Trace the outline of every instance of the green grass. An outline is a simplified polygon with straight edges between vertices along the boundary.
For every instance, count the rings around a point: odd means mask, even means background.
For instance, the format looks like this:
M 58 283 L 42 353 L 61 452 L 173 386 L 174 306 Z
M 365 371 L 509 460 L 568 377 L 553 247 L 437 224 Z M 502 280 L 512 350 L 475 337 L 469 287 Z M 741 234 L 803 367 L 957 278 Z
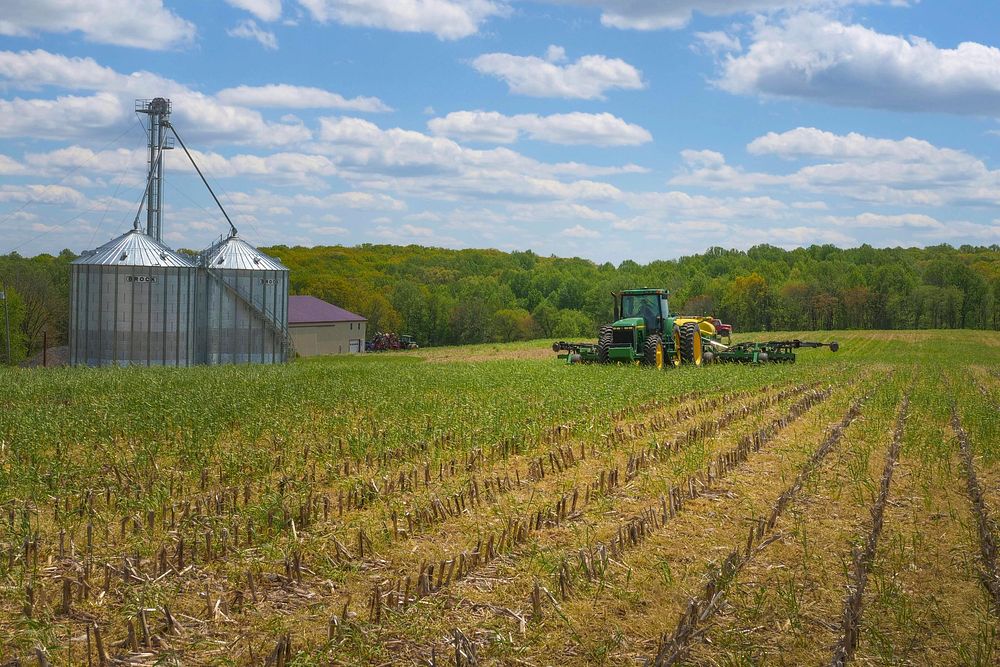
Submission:
M 341 525 L 336 518 L 292 531 L 298 508 L 323 494 L 331 495 L 372 480 L 380 486 L 409 465 L 435 470 L 479 447 L 489 452 L 505 441 L 525 450 L 547 451 L 538 439 L 557 424 L 571 425 L 574 441 L 603 444 L 611 412 L 656 401 L 666 404 L 689 392 L 767 391 L 778 385 L 819 381 L 847 386 L 863 374 L 911 373 L 922 382 L 914 401 L 935 437 L 913 438 L 913 456 L 935 469 L 950 460 L 941 437 L 954 399 L 989 480 L 1000 463 L 1000 440 L 994 398 L 1000 395 L 1000 335 L 988 332 L 931 332 L 744 333 L 735 338 L 839 340 L 841 351 L 802 350 L 797 365 L 726 366 L 658 372 L 639 367 L 567 366 L 546 351 L 551 341 L 424 350 L 414 352 L 301 360 L 287 365 L 177 369 L 108 369 L 0 370 L 0 636 L 0 661 L 28 657 L 37 645 L 65 663 L 69 637 L 82 635 L 81 617 L 58 614 L 62 578 L 90 566 L 91 587 L 102 588 L 104 563 L 116 567 L 109 594 L 73 604 L 105 627 L 106 643 L 121 641 L 140 608 L 157 609 L 173 604 L 192 617 L 204 618 L 204 587 L 225 597 L 244 590 L 246 573 L 284 572 L 280 564 L 298 550 L 305 550 L 311 586 L 343 586 L 368 573 L 332 559 L 325 536 Z M 121 558 L 138 556 L 148 571 L 160 548 L 211 534 L 215 542 L 249 525 L 255 530 L 255 541 L 196 569 L 197 578 L 170 577 L 141 584 L 121 584 Z M 241 639 L 230 658 L 237 663 L 270 650 L 286 620 L 279 613 L 246 627 L 218 622 L 219 636 Z M 225 510 L 181 520 L 178 503 L 210 503 L 208 496 L 223 489 L 240 497 Z M 325 644 L 325 621 L 296 637 L 296 661 L 320 660 Z M 176 648 L 192 661 L 221 659 L 208 640 Z M 678 470 L 696 469 L 706 456 L 699 443 L 674 463 Z M 29 584 L 46 597 L 27 619 L 23 608 Z M 382 528 L 386 512 L 376 507 L 363 516 L 374 536 Z M 666 559 L 658 561 L 655 576 L 671 583 L 678 572 Z M 516 636 L 497 643 L 497 655 L 521 655 Z M 859 449 L 849 474 L 859 477 L 868 466 L 868 450 Z M 38 566 L 23 559 L 23 543 L 38 540 Z M 619 640 L 591 638 L 590 644 L 609 656 Z M 778 591 L 792 613 L 800 603 L 795 590 Z M 173 504 L 178 519 L 172 531 L 165 528 L 163 511 Z M 642 582 L 631 581 L 627 594 L 643 598 Z M 320 604 L 314 615 L 324 619 L 339 611 Z M 94 552 L 85 552 L 87 525 L 94 531 Z M 291 609 L 313 605 L 289 592 Z M 386 506 L 409 507 L 409 491 Z M 154 532 L 144 530 L 148 512 L 156 514 Z M 892 582 L 878 582 L 877 589 L 888 595 Z M 613 501 L 601 498 L 594 507 L 610 509 Z M 504 461 L 491 459 L 488 465 L 502 471 Z M 857 498 L 861 508 L 874 488 Z M 364 631 L 350 645 L 367 641 Z M 59 559 L 60 531 L 65 546 Z

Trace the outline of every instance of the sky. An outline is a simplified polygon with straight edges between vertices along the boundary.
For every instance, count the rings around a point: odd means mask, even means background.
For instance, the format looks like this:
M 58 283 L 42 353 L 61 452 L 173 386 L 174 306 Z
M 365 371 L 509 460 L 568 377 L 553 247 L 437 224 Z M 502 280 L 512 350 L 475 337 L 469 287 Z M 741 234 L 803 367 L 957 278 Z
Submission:
M 131 228 L 145 185 L 146 139 L 134 100 L 162 96 L 172 100 L 172 121 L 244 238 L 256 245 L 418 244 L 454 248 L 500 248 L 606 261 L 671 259 L 717 246 L 744 249 L 763 242 L 786 248 L 830 243 L 841 247 L 1000 244 L 1000 3 L 983 1 L 864 0 L 0 0 L 0 254 L 87 250 Z M 165 151 L 164 240 L 173 247 L 204 248 L 229 228 L 181 150 Z

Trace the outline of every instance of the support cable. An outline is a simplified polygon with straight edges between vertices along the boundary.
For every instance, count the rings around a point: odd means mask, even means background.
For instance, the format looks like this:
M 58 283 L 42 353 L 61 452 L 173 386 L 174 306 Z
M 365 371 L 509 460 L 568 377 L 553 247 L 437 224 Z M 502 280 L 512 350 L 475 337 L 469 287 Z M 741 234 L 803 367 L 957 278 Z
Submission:
M 169 121 L 164 121 L 163 124 L 169 127 L 194 167 L 199 176 L 213 198 L 231 228 L 231 236 L 237 236 L 237 229 L 231 220 L 226 211 L 189 151 L 174 127 Z
M 58 186 L 74 175 L 110 146 L 117 143 L 129 132 L 133 130 L 136 124 L 132 124 L 116 137 L 105 144 L 84 161 L 67 172 L 57 181 L 47 185 L 33 196 L 25 201 L 17 208 L 6 213 L 0 220 L 0 226 L 29 206 L 39 201 L 50 189 Z M 57 228 L 61 228 L 93 209 L 88 209 L 74 216 L 67 221 L 50 229 L 45 230 L 10 249 L 10 252 L 14 252 L 26 246 Z M 137 123 L 140 127 L 142 123 Z

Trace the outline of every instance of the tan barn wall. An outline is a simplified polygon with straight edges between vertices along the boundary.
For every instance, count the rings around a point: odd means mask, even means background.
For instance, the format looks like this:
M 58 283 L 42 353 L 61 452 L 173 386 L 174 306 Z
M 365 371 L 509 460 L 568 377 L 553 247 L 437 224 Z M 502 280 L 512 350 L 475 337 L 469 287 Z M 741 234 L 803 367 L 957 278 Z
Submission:
M 301 356 L 313 356 L 335 354 L 346 354 L 351 352 L 350 341 L 358 341 L 359 352 L 363 352 L 366 335 L 366 322 L 337 322 L 335 323 L 309 324 L 289 324 L 289 330 L 296 352 Z

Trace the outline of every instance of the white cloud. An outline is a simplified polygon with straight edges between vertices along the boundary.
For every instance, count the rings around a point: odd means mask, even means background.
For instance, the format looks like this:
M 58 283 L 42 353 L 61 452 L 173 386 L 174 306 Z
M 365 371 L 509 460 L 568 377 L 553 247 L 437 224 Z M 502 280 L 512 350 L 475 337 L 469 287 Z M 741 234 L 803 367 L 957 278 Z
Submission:
M 965 152 L 953 149 L 936 147 L 928 141 L 907 137 L 900 140 L 875 138 L 853 132 L 841 135 L 811 127 L 801 127 L 781 133 L 771 132 L 755 139 L 747 145 L 748 152 L 755 155 L 776 155 L 787 159 L 808 157 L 813 158 L 832 158 L 846 160 L 891 160 L 905 162 L 933 162 L 939 164 L 969 164 L 976 161 Z
M 262 21 L 269 22 L 275 21 L 281 17 L 282 8 L 282 4 L 281 0 L 225 0 L 228 4 L 234 7 L 245 10 L 252 14 Z
M 16 211 L 4 217 L 7 220 L 17 222 L 31 222 L 38 219 L 38 215 L 30 212 L 21 210 L 22 211 Z
M 718 54 L 743 50 L 739 38 L 721 31 L 712 31 L 710 32 L 696 32 L 695 36 L 698 40 L 701 48 L 713 54 Z
M 555 45 L 550 45 L 546 52 L 546 60 L 552 63 L 562 62 L 566 60 L 566 53 L 565 48 Z
M 494 16 L 504 16 L 509 10 L 504 2 L 491 0 L 298 0 L 315 20 L 324 23 L 333 21 L 346 25 L 384 29 L 402 32 L 431 33 L 444 40 L 455 40 L 475 34 L 486 20 Z
M 311 226 L 307 228 L 312 233 L 324 235 L 342 236 L 350 234 L 347 228 L 336 226 Z
M 826 227 L 800 226 L 788 227 L 774 227 L 763 230 L 763 235 L 776 245 L 788 249 L 815 244 L 831 244 L 843 247 L 857 246 L 858 240 L 840 231 Z
M 759 22 L 747 52 L 724 60 L 718 86 L 733 93 L 808 99 L 830 104 L 895 110 L 1000 115 L 1000 49 L 973 42 L 963 42 L 953 49 L 939 48 L 924 38 L 882 34 L 861 25 L 846 25 L 823 15 L 806 13 L 794 15 L 777 24 Z
M 644 30 L 679 29 L 688 25 L 696 12 L 708 16 L 725 16 L 739 13 L 762 12 L 786 9 L 795 10 L 811 6 L 842 4 L 870 4 L 879 0 L 549 0 L 557 3 L 599 8 L 602 12 L 600 21 L 605 26 L 626 29 Z M 893 4 L 905 4 L 907 0 L 888 0 Z
M 382 210 L 402 211 L 406 209 L 405 203 L 390 196 L 381 194 L 375 194 L 364 192 L 345 192 L 325 196 L 322 201 L 334 206 L 355 209 Z M 297 201 L 303 202 L 308 200 L 301 198 Z
M 0 202 L 32 203 L 71 206 L 82 206 L 87 200 L 83 193 L 75 189 L 60 185 L 29 184 L 31 185 L 0 185 Z
M 421 227 L 408 224 L 404 224 L 399 227 L 399 231 L 403 234 L 409 236 L 429 237 L 433 235 L 434 233 L 433 229 L 426 227 Z
M 266 179 L 267 181 L 301 185 L 314 188 L 326 186 L 325 179 L 337 175 L 337 168 L 329 158 L 321 155 L 290 152 L 282 152 L 265 155 L 239 154 L 228 156 L 192 149 L 192 154 L 202 170 L 211 178 L 249 177 Z M 112 149 L 95 152 L 89 148 L 73 145 L 47 152 L 33 152 L 25 155 L 23 169 L 28 173 L 56 178 L 84 167 L 90 176 L 122 173 L 123 183 L 141 188 L 144 183 L 143 165 L 146 159 L 146 149 Z M 168 173 L 194 174 L 193 167 L 181 150 L 165 153 L 164 162 Z
M 199 151 L 191 151 L 201 170 L 216 178 L 242 176 L 264 177 L 268 179 L 320 187 L 325 183 L 324 177 L 329 177 L 338 174 L 335 165 L 327 158 L 320 155 L 297 153 L 279 153 L 263 156 L 241 154 L 230 157 L 224 157 L 216 153 L 203 153 Z M 174 152 L 167 156 L 167 168 L 184 172 L 194 172 L 185 155 Z
M 465 141 L 477 141 L 495 143 L 513 143 L 523 134 L 534 140 L 560 144 L 607 146 L 628 146 L 644 144 L 652 140 L 652 135 L 644 128 L 627 122 L 609 113 L 592 114 L 579 112 L 541 116 L 534 114 L 524 114 L 506 116 L 497 112 L 475 111 L 458 111 L 428 122 L 429 129 L 435 134 L 454 138 Z
M 120 124 L 129 117 L 117 97 L 107 93 L 99 93 L 89 97 L 71 96 L 62 96 L 55 99 L 26 99 L 0 100 L 0 137 L 22 138 L 28 136 L 49 139 L 64 139 L 77 137 L 90 130 L 96 130 Z M 74 119 L 73 123 L 66 122 L 69 117 Z
M 274 33 L 260 28 L 255 20 L 247 19 L 240 22 L 235 26 L 227 30 L 227 34 L 234 37 L 245 39 L 254 40 L 264 47 L 270 50 L 276 50 L 278 47 L 278 42 Z
M 110 68 L 102 66 L 91 58 L 69 57 L 38 49 L 33 51 L 0 51 L 0 77 L 22 90 L 36 90 L 44 86 L 83 90 L 100 90 L 110 87 L 122 87 L 122 76 Z
M 332 212 L 344 214 L 360 211 L 399 212 L 408 210 L 406 202 L 385 194 L 356 191 L 350 191 L 319 195 L 307 194 L 279 194 L 266 190 L 256 190 L 252 192 L 237 191 L 228 193 L 226 201 L 226 209 L 242 215 L 272 217 L 271 211 L 278 209 L 294 213 L 302 211 L 311 211 L 321 214 L 317 218 L 324 223 L 341 223 L 342 217 Z
M 122 74 L 89 58 L 72 58 L 39 50 L 18 52 L 0 51 L 0 84 L 22 90 L 33 90 L 45 85 L 71 90 L 97 91 L 92 98 L 64 98 L 73 108 L 62 108 L 53 100 L 15 100 L 11 102 L 32 110 L 31 116 L 6 121 L 18 126 L 24 137 L 51 138 L 74 130 L 77 137 L 85 136 L 86 131 L 111 128 L 126 129 L 134 117 L 134 99 L 160 95 L 171 98 L 175 123 L 187 141 L 220 141 L 275 146 L 307 141 L 312 133 L 300 123 L 276 123 L 264 120 L 259 112 L 238 106 L 224 104 L 212 97 L 177 82 L 146 71 Z M 67 112 L 74 111 L 72 124 L 66 122 Z M 63 131 L 54 127 L 60 122 L 67 127 Z
M 71 170 L 87 165 L 93 173 L 118 173 L 130 165 L 139 165 L 146 160 L 146 149 L 127 150 L 123 148 L 96 152 L 91 149 L 73 145 L 47 152 L 36 152 L 24 154 L 24 163 L 35 173 L 45 175 L 59 174 L 61 170 Z M 139 169 L 138 179 L 144 178 Z
M 427 246 L 448 247 L 457 248 L 467 245 L 457 238 L 440 234 L 432 228 L 405 224 L 398 226 L 393 226 L 389 220 L 384 220 L 375 228 L 374 235 L 387 242 L 396 244 L 417 243 Z M 371 221 L 378 224 L 379 220 Z
M 875 138 L 855 133 L 838 135 L 813 128 L 797 128 L 784 133 L 770 133 L 752 141 L 748 146 L 749 153 L 777 155 L 791 160 L 821 159 L 825 162 L 802 166 L 790 173 L 749 172 L 726 163 L 723 155 L 712 152 L 684 151 L 687 168 L 669 180 L 672 185 L 704 187 L 719 190 L 749 191 L 770 188 L 790 189 L 867 202 L 911 207 L 954 205 L 992 206 L 1000 202 L 1000 170 L 992 170 L 981 160 L 963 151 L 935 146 L 923 140 L 908 138 L 899 140 Z
M 720 152 L 709 150 L 698 150 L 686 149 L 681 151 L 681 156 L 685 163 L 692 166 L 711 167 L 722 166 L 725 162 L 725 156 Z
M 330 178 L 346 179 L 353 188 L 364 191 L 396 192 L 439 200 L 509 199 L 513 201 L 605 201 L 618 199 L 622 192 L 612 185 L 589 179 L 608 175 L 646 171 L 637 165 L 597 166 L 574 162 L 544 163 L 505 148 L 478 150 L 467 148 L 450 139 L 399 128 L 384 129 L 359 118 L 325 118 L 320 121 L 320 143 L 310 143 L 312 132 L 293 116 L 280 122 L 265 121 L 258 111 L 224 101 L 230 99 L 278 104 L 298 93 L 311 104 L 332 101 L 323 91 L 265 87 L 227 90 L 220 100 L 149 72 L 121 74 L 88 58 L 69 58 L 42 51 L 16 53 L 0 51 L 0 80 L 17 89 L 41 85 L 100 92 L 64 101 L 22 100 L 0 119 L 0 129 L 7 123 L 7 134 L 21 137 L 70 138 L 82 142 L 126 129 L 132 121 L 133 99 L 155 91 L 173 99 L 174 121 L 187 142 L 204 150 L 195 154 L 200 165 L 214 177 L 249 176 L 316 189 L 328 187 Z M 206 149 L 213 143 L 298 147 L 269 155 L 240 154 L 223 156 Z M 73 167 L 57 165 L 57 158 L 67 161 L 69 156 L 50 156 L 47 166 L 39 156 L 30 168 L 38 172 L 64 172 Z M 120 155 L 92 159 L 86 173 L 112 173 L 91 167 L 100 162 L 123 171 Z M 190 170 L 179 151 L 166 154 L 169 169 Z M 66 108 L 74 109 L 74 125 L 65 123 Z M 91 156 L 81 153 L 74 157 L 84 161 Z
M 573 238 L 588 239 L 600 238 L 600 233 L 594 230 L 578 224 L 569 228 L 565 228 L 561 231 L 561 235 Z
M 724 155 L 715 151 L 707 150 L 688 150 L 680 152 L 685 165 L 682 172 L 668 180 L 671 185 L 694 186 L 720 190 L 751 191 L 759 188 L 786 184 L 785 176 L 762 173 L 748 173 L 739 168 L 727 164 Z
M 690 244 L 693 239 L 697 239 L 690 248 L 704 247 L 702 239 L 731 237 L 735 229 L 731 224 L 695 218 L 683 218 L 679 216 L 667 218 L 663 215 L 652 213 L 635 216 L 617 221 L 611 226 L 617 230 L 627 232 L 640 232 L 650 237 L 671 236 L 681 243 L 686 242 Z
M 161 0 L 5 0 L 0 15 L 0 34 L 12 36 L 29 36 L 41 32 L 60 33 L 81 32 L 87 40 L 99 43 L 160 50 L 190 43 L 195 37 L 195 26 L 164 7 Z
M 579 220 L 613 222 L 619 217 L 612 212 L 596 209 L 579 203 L 561 202 L 552 202 L 550 203 L 509 203 L 505 208 L 510 219 L 523 222 L 543 223 L 555 220 L 575 221 Z
M 945 241 L 954 242 L 958 239 L 981 243 L 996 242 L 1000 237 L 1000 221 L 995 221 L 991 224 L 983 224 L 960 220 L 945 221 L 928 215 L 915 213 L 887 214 L 866 212 L 853 216 L 827 216 L 818 220 L 828 227 L 843 227 L 870 230 L 891 230 L 898 234 L 906 234 L 898 239 L 897 243 L 911 243 L 915 239 L 925 242 L 936 242 Z
M 338 165 L 342 176 L 370 186 L 401 190 L 414 194 L 436 198 L 482 197 L 491 198 L 506 196 L 533 199 L 616 199 L 622 192 L 609 184 L 586 180 L 565 181 L 561 178 L 576 178 L 641 170 L 633 165 L 608 168 L 575 163 L 543 163 L 506 148 L 483 150 L 467 148 L 450 139 L 399 128 L 383 129 L 368 121 L 356 118 L 322 118 L 320 122 L 320 140 L 317 150 L 331 157 Z
M 0 175 L 5 176 L 18 175 L 23 174 L 25 170 L 24 166 L 13 159 L 5 155 L 0 155 Z
M 623 60 L 602 55 L 586 55 L 571 63 L 560 65 L 549 60 L 533 56 L 520 56 L 504 53 L 489 53 L 478 56 L 471 64 L 478 72 L 499 78 L 507 83 L 512 93 L 536 97 L 554 97 L 584 99 L 604 99 L 605 93 L 613 89 L 635 90 L 645 88 L 640 71 Z M 553 56 L 553 47 L 549 47 L 548 57 Z M 561 51 L 558 55 L 565 57 L 565 52 Z
M 945 229 L 945 224 L 928 215 L 912 213 L 900 214 L 880 214 L 867 212 L 849 217 L 841 217 L 829 216 L 822 218 L 823 222 L 838 226 L 870 228 L 887 228 L 892 229 L 907 228 L 930 229 Z
M 715 197 L 703 195 L 694 195 L 677 190 L 665 192 L 648 192 L 626 193 L 623 198 L 630 208 L 660 217 L 667 216 L 673 218 L 725 220 L 744 218 L 773 218 L 783 213 L 788 207 L 783 202 L 767 196 L 747 197 Z
M 219 91 L 215 96 L 224 103 L 258 108 L 333 109 L 351 110 L 362 112 L 387 112 L 393 109 L 376 97 L 357 97 L 348 99 L 338 94 L 320 88 L 282 84 L 271 84 L 262 86 L 249 86 L 243 85 Z

